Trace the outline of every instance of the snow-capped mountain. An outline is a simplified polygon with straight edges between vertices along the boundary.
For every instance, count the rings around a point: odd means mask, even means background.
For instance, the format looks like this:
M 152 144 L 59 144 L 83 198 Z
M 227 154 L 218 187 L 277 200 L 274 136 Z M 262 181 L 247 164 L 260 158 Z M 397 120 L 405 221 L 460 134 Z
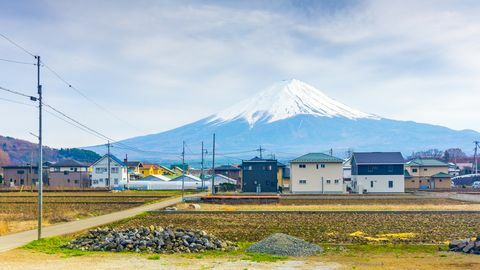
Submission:
M 287 160 L 306 153 L 315 151 L 322 152 L 333 149 L 335 155 L 343 157 L 347 149 L 359 151 L 400 151 L 407 155 L 413 151 L 424 150 L 433 148 L 442 149 L 457 147 L 467 150 L 471 148 L 471 142 L 480 139 L 480 133 L 472 130 L 453 130 L 445 127 L 408 121 L 400 121 L 384 118 L 354 109 L 330 98 L 312 86 L 297 80 L 291 80 L 277 83 L 246 100 L 242 101 L 223 111 L 192 123 L 165 132 L 132 138 L 122 141 L 125 147 L 114 147 L 113 152 L 121 157 L 126 153 L 132 159 L 178 162 L 178 157 L 181 152 L 182 141 L 186 141 L 190 156 L 188 160 L 199 159 L 201 141 L 205 143 L 207 148 L 211 147 L 212 133 L 216 134 L 218 159 L 224 162 L 237 163 L 243 158 L 249 158 L 256 154 L 255 149 L 261 146 L 281 160 Z M 106 150 L 104 146 L 86 148 L 102 153 Z
M 210 122 L 214 121 L 225 122 L 241 119 L 245 120 L 252 126 L 259 121 L 265 121 L 269 123 L 289 118 L 298 115 L 309 115 L 323 117 L 343 117 L 349 119 L 381 119 L 374 115 L 362 112 L 347 106 L 335 100 L 330 98 L 316 88 L 296 79 L 292 79 L 277 83 L 261 92 L 249 99 L 240 102 L 227 109 L 216 114 L 210 117 Z

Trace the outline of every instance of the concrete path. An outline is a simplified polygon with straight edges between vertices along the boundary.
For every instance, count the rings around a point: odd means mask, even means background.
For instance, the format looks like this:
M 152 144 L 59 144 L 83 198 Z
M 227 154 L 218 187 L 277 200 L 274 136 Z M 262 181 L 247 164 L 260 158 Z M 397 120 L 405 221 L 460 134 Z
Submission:
M 63 235 L 80 231 L 114 222 L 137 215 L 144 212 L 155 210 L 174 205 L 181 202 L 181 197 L 177 197 L 175 198 L 169 199 L 159 202 L 140 206 L 133 208 L 100 216 L 50 226 L 42 228 L 42 237 L 50 237 Z M 17 248 L 37 239 L 37 229 L 28 231 L 0 236 L 0 252 L 2 252 Z M 202 194 L 195 194 L 188 197 L 200 196 Z

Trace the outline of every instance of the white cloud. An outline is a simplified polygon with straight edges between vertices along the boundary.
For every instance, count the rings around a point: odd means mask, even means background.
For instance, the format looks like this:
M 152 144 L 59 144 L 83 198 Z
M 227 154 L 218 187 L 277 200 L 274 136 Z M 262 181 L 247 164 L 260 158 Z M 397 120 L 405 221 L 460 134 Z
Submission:
M 286 1 L 274 5 L 244 2 L 224 4 L 212 2 L 140 1 L 133 4 L 128 1 L 50 1 L 39 5 L 42 14 L 33 18 L 26 15 L 29 7 L 15 7 L 16 13 L 0 17 L 0 24 L 8 26 L 5 33 L 33 51 L 42 55 L 43 59 L 92 98 L 141 130 L 132 129 L 110 116 L 65 87 L 46 71 L 44 77 L 46 100 L 87 124 L 115 138 L 123 138 L 166 130 L 201 118 L 225 108 L 276 81 L 288 78 L 298 78 L 321 89 L 334 98 L 358 109 L 392 118 L 440 124 L 459 129 L 469 128 L 479 130 L 480 121 L 475 116 L 478 112 L 480 60 L 480 5 L 474 1 L 368 1 L 353 5 L 348 0 L 345 6 L 311 8 L 304 5 L 293 5 Z M 47 118 L 49 128 L 45 143 L 55 146 L 74 146 L 101 143 L 98 139 L 74 130 L 55 119 Z M 1 102 L 0 116 L 15 112 L 18 117 L 2 117 L 1 134 L 26 138 L 35 122 L 16 105 Z M 18 89 L 34 89 L 34 70 L 0 64 L 0 85 Z M 29 59 L 4 42 L 0 42 L 0 58 Z

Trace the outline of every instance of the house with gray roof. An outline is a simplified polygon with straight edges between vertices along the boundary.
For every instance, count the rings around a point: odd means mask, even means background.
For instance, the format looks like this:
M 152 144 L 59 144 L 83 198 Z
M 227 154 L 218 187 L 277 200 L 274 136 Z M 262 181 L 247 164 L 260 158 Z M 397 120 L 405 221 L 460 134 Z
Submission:
M 352 191 L 360 193 L 403 193 L 405 190 L 405 167 L 404 169 L 405 162 L 401 152 L 354 152 L 351 159 L 351 167 Z
M 98 160 L 92 165 L 92 174 L 91 172 L 92 187 L 98 187 L 117 188 L 127 184 L 127 167 L 125 163 L 121 160 L 113 155 L 106 154 Z
M 322 153 L 308 153 L 308 154 L 301 156 L 290 161 L 290 178 L 291 192 L 296 194 L 317 193 L 323 194 L 326 193 L 346 193 L 346 187 L 343 180 L 343 159 Z

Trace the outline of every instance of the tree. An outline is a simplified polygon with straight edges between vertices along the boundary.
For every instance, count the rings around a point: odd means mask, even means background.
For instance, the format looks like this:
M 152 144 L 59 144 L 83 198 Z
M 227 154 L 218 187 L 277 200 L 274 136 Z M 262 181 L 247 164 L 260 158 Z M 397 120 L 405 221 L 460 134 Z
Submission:
M 444 156 L 445 160 L 450 162 L 454 162 L 456 158 L 466 157 L 466 154 L 459 148 L 450 148 L 446 150 L 445 151 Z

